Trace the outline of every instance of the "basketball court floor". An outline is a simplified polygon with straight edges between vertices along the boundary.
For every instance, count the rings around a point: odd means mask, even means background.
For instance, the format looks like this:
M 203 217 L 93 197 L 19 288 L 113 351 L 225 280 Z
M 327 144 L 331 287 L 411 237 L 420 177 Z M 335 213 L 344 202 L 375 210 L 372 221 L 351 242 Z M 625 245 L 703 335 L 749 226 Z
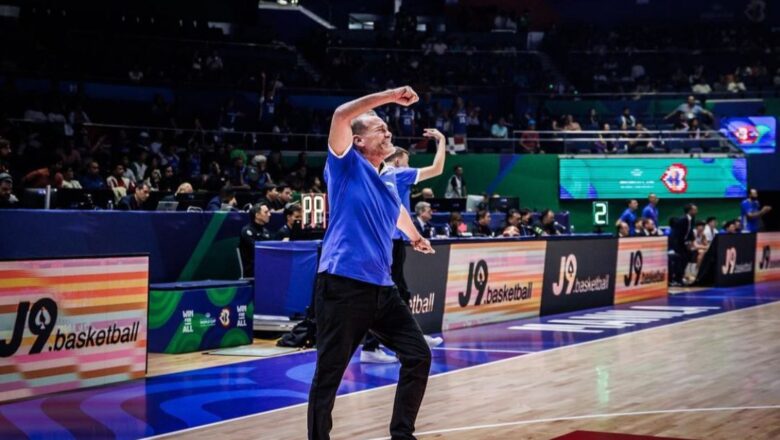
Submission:
M 433 350 L 433 364 L 428 389 L 417 424 L 419 439 L 780 439 L 780 282 L 755 285 L 681 293 L 668 298 L 445 332 L 445 343 Z M 0 438 L 102 439 L 106 438 L 301 439 L 306 437 L 306 399 L 316 356 L 312 350 L 265 358 L 202 355 L 150 355 L 148 379 L 0 405 Z M 334 439 L 386 439 L 399 365 L 360 364 L 355 356 L 344 378 L 334 412 Z

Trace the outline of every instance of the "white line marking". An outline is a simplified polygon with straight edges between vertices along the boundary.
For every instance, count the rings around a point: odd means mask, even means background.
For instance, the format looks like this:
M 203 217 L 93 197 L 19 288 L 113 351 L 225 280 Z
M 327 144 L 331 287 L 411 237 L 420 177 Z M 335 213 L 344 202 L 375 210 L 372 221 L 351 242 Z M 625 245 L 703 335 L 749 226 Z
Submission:
M 733 411 L 752 410 L 780 409 L 780 405 L 764 405 L 761 406 L 723 407 L 709 408 L 687 408 L 663 410 L 655 410 L 619 413 L 593 414 L 576 416 L 536 419 L 492 424 L 476 425 L 421 432 L 416 432 L 415 435 L 419 436 L 484 429 L 524 425 L 542 423 L 603 418 L 614 417 L 649 415 L 681 413 Z M 378 437 L 369 440 L 385 440 L 390 439 L 390 437 Z
M 459 351 L 477 352 L 498 353 L 506 353 L 525 354 L 532 353 L 534 352 L 528 351 L 511 350 L 501 349 L 481 349 L 471 348 L 449 347 L 435 347 L 431 350 Z
M 613 336 L 593 340 L 570 345 L 566 345 L 545 350 L 525 354 L 522 359 L 535 355 L 548 353 L 559 350 L 593 344 L 611 340 L 629 335 L 633 335 L 638 333 L 651 331 L 710 318 L 719 317 L 729 314 L 753 309 L 779 303 L 777 301 L 750 306 L 743 308 L 705 316 L 695 317 L 685 320 L 649 328 L 635 330 Z M 267 411 L 224 420 L 181 430 L 144 438 L 149 440 L 163 438 L 205 428 L 212 427 L 228 423 L 233 423 L 238 421 L 307 405 L 309 403 L 302 403 Z M 482 364 L 465 367 L 461 369 L 436 374 L 431 376 L 429 380 L 490 365 L 495 365 L 515 360 L 519 357 L 508 358 Z M 336 399 L 379 390 L 390 387 L 395 387 L 397 384 L 389 384 L 383 386 L 359 391 L 339 396 Z

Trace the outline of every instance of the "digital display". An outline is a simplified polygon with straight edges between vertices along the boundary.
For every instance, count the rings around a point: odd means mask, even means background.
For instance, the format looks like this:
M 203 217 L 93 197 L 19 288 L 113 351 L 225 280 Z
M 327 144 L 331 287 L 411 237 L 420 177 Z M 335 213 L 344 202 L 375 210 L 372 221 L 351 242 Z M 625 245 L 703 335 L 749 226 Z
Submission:
M 721 133 L 725 136 L 736 146 L 740 148 L 747 154 L 770 154 L 775 152 L 776 146 L 776 118 L 769 116 L 763 116 L 759 117 L 722 118 L 720 121 Z
M 580 199 L 618 199 L 645 198 L 651 192 L 662 198 L 745 198 L 747 188 L 747 167 L 745 158 L 666 158 L 561 158 L 559 164 L 559 196 L 561 200 Z

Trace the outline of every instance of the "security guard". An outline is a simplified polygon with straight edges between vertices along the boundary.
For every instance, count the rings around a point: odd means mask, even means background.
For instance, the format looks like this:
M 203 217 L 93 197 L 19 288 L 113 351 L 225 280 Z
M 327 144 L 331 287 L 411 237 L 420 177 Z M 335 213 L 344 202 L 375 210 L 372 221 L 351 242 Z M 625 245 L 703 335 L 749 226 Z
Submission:
M 271 213 L 268 204 L 264 203 L 257 203 L 249 210 L 252 217 L 252 222 L 245 226 L 241 231 L 239 249 L 245 278 L 254 276 L 254 245 L 255 241 L 267 241 L 272 239 L 271 233 L 266 226 L 270 220 Z

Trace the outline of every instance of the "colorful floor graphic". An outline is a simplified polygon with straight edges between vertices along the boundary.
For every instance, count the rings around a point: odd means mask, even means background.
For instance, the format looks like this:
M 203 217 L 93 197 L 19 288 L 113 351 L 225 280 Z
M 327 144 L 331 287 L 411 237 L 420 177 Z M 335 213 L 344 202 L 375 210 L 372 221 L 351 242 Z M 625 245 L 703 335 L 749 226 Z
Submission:
M 306 402 L 309 385 L 314 369 L 315 353 L 302 353 L 162 376 L 111 386 L 48 396 L 0 405 L 0 438 L 95 439 L 130 439 L 167 433 Z M 448 372 L 526 354 L 610 337 L 626 333 L 749 307 L 780 300 L 780 282 L 725 289 L 714 289 L 655 300 L 532 319 L 528 319 L 446 332 L 444 345 L 433 351 L 432 375 Z M 339 392 L 345 394 L 396 383 L 399 365 L 361 364 L 354 357 Z

